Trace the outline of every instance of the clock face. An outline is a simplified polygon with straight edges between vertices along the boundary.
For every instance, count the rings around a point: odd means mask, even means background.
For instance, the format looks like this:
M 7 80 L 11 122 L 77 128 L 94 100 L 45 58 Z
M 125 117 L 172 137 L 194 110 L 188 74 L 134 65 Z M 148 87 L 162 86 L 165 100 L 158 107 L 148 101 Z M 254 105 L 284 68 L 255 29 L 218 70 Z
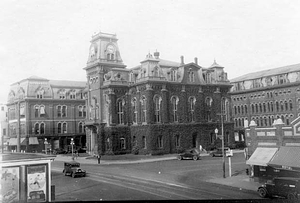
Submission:
M 93 45 L 90 50 L 91 54 L 91 56 L 95 55 L 95 49 Z
M 112 53 L 114 52 L 114 46 L 110 45 L 107 47 L 107 52 Z

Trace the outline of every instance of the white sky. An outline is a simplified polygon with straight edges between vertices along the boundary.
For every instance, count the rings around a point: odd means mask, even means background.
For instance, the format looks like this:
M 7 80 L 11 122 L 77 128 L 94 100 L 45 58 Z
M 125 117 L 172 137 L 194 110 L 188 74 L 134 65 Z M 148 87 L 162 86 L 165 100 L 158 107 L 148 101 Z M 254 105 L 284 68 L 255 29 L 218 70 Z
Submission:
M 6 103 L 11 84 L 34 75 L 49 79 L 86 81 L 86 74 L 83 69 L 87 62 L 91 36 L 99 31 L 117 34 L 121 56 L 128 69 L 140 64 L 150 50 L 151 54 L 156 50 L 160 52 L 160 57 L 167 60 L 180 62 L 180 55 L 185 56 L 185 63 L 193 62 L 194 57 L 198 57 L 199 66 L 208 67 L 212 64 L 214 59 L 224 67 L 230 79 L 255 71 L 300 63 L 300 1 L 295 0 L 176 0 L 45 0 L 0 0 L 0 68 L 1 72 L 0 89 L 0 103 Z

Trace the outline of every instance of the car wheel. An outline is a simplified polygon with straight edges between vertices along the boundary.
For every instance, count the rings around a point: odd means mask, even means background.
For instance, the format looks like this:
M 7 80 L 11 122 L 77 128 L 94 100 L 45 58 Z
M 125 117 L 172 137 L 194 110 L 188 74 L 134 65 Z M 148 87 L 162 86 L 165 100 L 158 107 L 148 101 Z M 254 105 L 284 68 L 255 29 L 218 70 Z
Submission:
M 296 198 L 296 196 L 294 194 L 290 193 L 289 193 L 287 197 L 287 199 L 291 200 L 295 200 Z
M 196 161 L 198 160 L 198 157 L 197 156 L 193 156 L 193 160 Z
M 75 177 L 75 173 L 72 173 L 71 175 L 74 179 Z
M 182 156 L 178 156 L 177 158 L 178 160 L 182 160 L 184 158 Z
M 267 197 L 267 190 L 265 188 L 261 187 L 258 189 L 259 196 L 264 198 Z

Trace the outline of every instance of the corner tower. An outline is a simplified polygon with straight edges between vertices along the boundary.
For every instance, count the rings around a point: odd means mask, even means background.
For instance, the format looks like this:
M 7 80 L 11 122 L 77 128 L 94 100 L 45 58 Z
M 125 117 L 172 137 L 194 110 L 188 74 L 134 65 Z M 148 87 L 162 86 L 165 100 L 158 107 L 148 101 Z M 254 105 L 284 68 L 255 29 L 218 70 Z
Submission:
M 107 115 L 107 103 L 109 102 L 104 94 L 105 91 L 107 91 L 107 80 L 111 80 L 111 77 L 115 71 L 115 70 L 119 70 L 119 72 L 126 72 L 125 66 L 123 63 L 118 46 L 116 34 L 112 34 L 100 32 L 93 36 L 90 42 L 89 55 L 88 54 L 87 66 L 83 69 L 87 71 L 86 72 L 87 79 L 86 94 L 86 107 L 87 113 L 85 125 L 86 125 L 87 145 L 89 153 L 98 153 L 97 142 L 97 138 L 100 133 L 102 124 L 109 123 L 109 115 Z M 116 77 L 121 77 L 119 73 Z

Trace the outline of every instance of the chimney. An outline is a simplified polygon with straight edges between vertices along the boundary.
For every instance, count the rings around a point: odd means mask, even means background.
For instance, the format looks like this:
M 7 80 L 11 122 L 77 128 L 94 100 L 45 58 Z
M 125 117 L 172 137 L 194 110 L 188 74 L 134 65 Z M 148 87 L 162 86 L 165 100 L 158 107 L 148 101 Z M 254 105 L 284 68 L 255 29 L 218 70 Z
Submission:
M 155 59 L 159 59 L 159 52 L 155 51 L 157 52 L 154 52 L 154 55 Z
M 194 58 L 195 64 L 199 65 L 198 64 L 198 58 L 196 57 Z
M 184 56 L 181 56 L 181 65 L 184 65 Z

